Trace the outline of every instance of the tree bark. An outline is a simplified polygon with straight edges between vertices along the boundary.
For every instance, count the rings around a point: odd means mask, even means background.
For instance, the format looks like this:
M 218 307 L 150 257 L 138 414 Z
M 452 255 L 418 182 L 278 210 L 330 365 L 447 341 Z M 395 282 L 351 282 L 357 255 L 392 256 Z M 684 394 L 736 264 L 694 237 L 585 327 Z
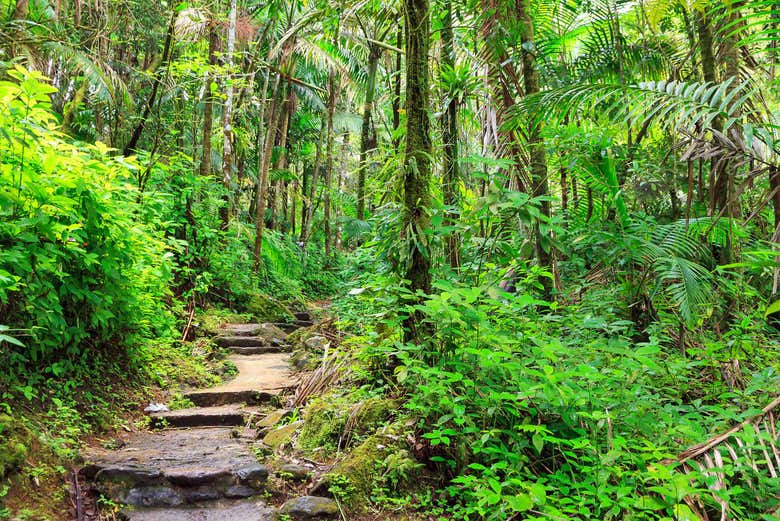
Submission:
M 225 194 L 224 206 L 220 209 L 223 230 L 228 229 L 232 208 L 232 193 L 231 182 L 233 163 L 233 139 L 232 132 L 233 110 L 233 96 L 234 90 L 232 82 L 232 70 L 234 57 L 237 17 L 237 0 L 231 0 L 230 8 L 227 49 L 227 61 L 228 73 L 226 93 L 223 114 L 223 139 L 222 162 L 222 181 Z
M 535 54 L 534 29 L 529 0 L 517 0 L 517 14 L 523 30 L 521 37 L 524 91 L 526 96 L 537 94 L 540 90 Z M 543 139 L 541 135 L 542 121 L 530 121 L 528 140 L 530 151 L 530 161 L 531 179 L 534 197 L 545 197 L 549 195 L 546 155 Z M 552 256 L 550 250 L 549 237 L 543 229 L 538 219 L 534 227 L 536 255 L 539 266 L 544 267 L 552 271 Z M 550 216 L 550 202 L 544 199 L 541 203 L 541 212 L 548 220 Z M 544 276 L 541 281 L 547 294 L 550 289 L 550 281 Z
M 212 70 L 215 68 L 217 63 L 216 54 L 219 44 L 219 34 L 217 30 L 217 25 L 213 21 L 209 23 L 208 40 L 208 61 L 209 67 L 205 81 L 204 104 L 204 118 L 202 132 L 202 151 L 199 172 L 201 176 L 207 176 L 211 175 L 212 137 L 214 96 L 211 87 L 213 80 Z
M 265 225 L 264 219 L 269 180 L 269 171 L 274 141 L 279 121 L 279 106 L 278 93 L 281 79 L 281 75 L 277 74 L 271 96 L 268 119 L 268 126 L 265 137 L 262 154 L 259 159 L 258 174 L 259 188 L 256 192 L 256 233 L 254 251 L 255 260 L 254 264 L 255 272 L 259 270 L 262 257 L 262 242 Z
M 326 165 L 325 175 L 324 198 L 323 202 L 324 206 L 324 212 L 323 221 L 325 238 L 325 252 L 326 264 L 330 257 L 332 248 L 331 225 L 331 188 L 332 184 L 334 144 L 335 137 L 334 126 L 334 116 L 337 98 L 336 87 L 336 71 L 331 69 L 329 75 L 329 93 L 327 111 Z
M 361 128 L 360 163 L 359 165 L 357 195 L 357 219 L 364 220 L 365 216 L 365 191 L 366 177 L 368 170 L 368 153 L 371 141 L 373 104 L 378 63 L 381 56 L 381 48 L 374 44 L 369 44 L 368 71 L 366 91 L 365 96 L 363 118 Z
M 310 237 L 315 205 L 315 198 L 317 182 L 318 182 L 322 159 L 322 145 L 327 123 L 326 119 L 322 120 L 321 130 L 316 147 L 315 162 L 306 196 L 308 201 L 305 220 L 302 226 L 301 239 L 302 249 L 305 250 Z
M 404 205 L 403 226 L 406 242 L 408 263 L 405 269 L 405 277 L 412 292 L 428 294 L 431 289 L 431 261 L 426 232 L 431 224 L 427 210 L 430 205 L 431 146 L 429 113 L 429 68 L 428 64 L 430 41 L 429 0 L 404 0 L 404 9 L 406 33 L 405 47 L 406 53 L 406 114 L 407 118 L 406 145 L 403 174 L 404 178 Z M 404 321 L 405 340 L 419 342 L 423 337 L 422 315 L 414 310 Z
M 458 100 L 453 96 L 448 101 L 446 110 L 444 114 L 442 134 L 444 163 L 443 168 L 444 172 L 442 188 L 444 203 L 447 208 L 446 213 L 446 221 L 449 226 L 454 226 L 457 221 L 457 213 L 455 209 L 458 205 L 459 199 L 458 195 L 460 176 L 458 161 L 459 152 L 458 133 Z M 442 41 L 442 67 L 446 70 L 454 71 L 455 63 L 454 41 L 451 2 L 445 2 L 445 10 L 443 15 L 441 35 Z M 459 268 L 460 239 L 458 234 L 454 231 L 449 231 L 447 235 L 447 258 L 450 266 L 455 269 Z

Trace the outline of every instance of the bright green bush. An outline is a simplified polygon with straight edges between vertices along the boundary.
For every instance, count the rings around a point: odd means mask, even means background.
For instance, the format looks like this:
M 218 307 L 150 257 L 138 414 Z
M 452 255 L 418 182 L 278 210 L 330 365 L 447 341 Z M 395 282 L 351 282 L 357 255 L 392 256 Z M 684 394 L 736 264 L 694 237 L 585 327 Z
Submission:
M 0 318 L 13 329 L 23 346 L 4 342 L 0 355 L 0 381 L 17 384 L 26 395 L 34 392 L 31 386 L 44 378 L 70 377 L 99 360 L 134 359 L 133 350 L 139 347 L 141 338 L 167 334 L 174 322 L 167 301 L 173 263 L 171 253 L 162 237 L 164 232 L 137 220 L 141 210 L 139 193 L 130 182 L 136 165 L 120 157 L 113 157 L 103 144 L 76 143 L 58 130 L 58 123 L 51 109 L 49 96 L 53 90 L 40 75 L 18 67 L 8 72 L 15 81 L 0 81 L 0 202 Z

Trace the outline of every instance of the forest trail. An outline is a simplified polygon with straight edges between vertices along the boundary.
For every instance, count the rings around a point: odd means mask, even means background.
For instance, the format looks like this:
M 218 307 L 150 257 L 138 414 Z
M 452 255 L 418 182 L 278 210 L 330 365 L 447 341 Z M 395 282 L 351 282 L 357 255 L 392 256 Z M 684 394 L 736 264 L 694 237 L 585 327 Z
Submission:
M 80 472 L 91 491 L 127 508 L 120 513 L 129 521 L 261 521 L 278 519 L 280 511 L 294 519 L 328 518 L 338 513 L 337 505 L 330 499 L 306 496 L 292 499 L 277 509 L 258 497 L 270 497 L 274 494 L 268 478 L 281 477 L 295 479 L 315 475 L 315 471 L 277 460 L 269 461 L 268 449 L 258 438 L 258 433 L 276 426 L 290 412 L 280 408 L 284 399 L 295 387 L 295 378 L 290 370 L 285 333 L 274 324 L 227 324 L 216 341 L 233 353 L 230 357 L 239 371 L 235 378 L 217 387 L 192 390 L 184 394 L 196 405 L 190 408 L 149 413 L 152 430 L 133 433 L 106 446 L 90 448 L 84 452 L 85 465 Z M 297 313 L 295 327 L 311 325 L 311 317 Z

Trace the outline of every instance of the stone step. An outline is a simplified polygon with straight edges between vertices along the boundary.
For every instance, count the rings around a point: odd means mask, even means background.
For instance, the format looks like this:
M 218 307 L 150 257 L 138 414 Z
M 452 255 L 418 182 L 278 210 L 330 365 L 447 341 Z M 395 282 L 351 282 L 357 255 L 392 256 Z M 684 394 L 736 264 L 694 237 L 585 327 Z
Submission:
M 268 475 L 268 468 L 259 464 L 252 450 L 253 442 L 232 437 L 232 428 L 218 427 L 191 429 L 174 429 L 150 433 L 136 433 L 129 436 L 122 448 L 115 450 L 93 448 L 85 454 L 86 465 L 80 472 L 92 483 L 96 490 L 117 502 L 136 507 L 173 507 L 228 498 L 246 498 L 263 492 Z
M 262 331 L 262 324 L 258 323 L 250 323 L 248 324 L 227 324 L 220 328 L 219 333 L 220 336 L 256 336 Z
M 223 347 L 280 347 L 286 344 L 282 339 L 273 339 L 269 340 L 263 337 L 257 336 L 227 336 L 225 337 L 218 337 L 216 340 L 217 344 Z
M 184 507 L 170 508 L 147 508 L 123 511 L 123 515 L 130 521 L 275 521 L 279 517 L 276 509 L 270 508 L 262 502 L 257 500 L 225 500 L 212 502 Z
M 314 325 L 314 322 L 310 320 L 296 320 L 294 324 L 296 327 L 301 328 L 310 327 Z
M 227 348 L 233 353 L 241 355 L 251 355 L 273 353 L 289 352 L 291 348 L 289 345 L 281 345 L 279 346 L 250 346 L 246 347 L 238 346 L 228 346 Z
M 152 427 L 197 427 L 220 426 L 244 426 L 251 415 L 259 415 L 258 410 L 232 405 L 219 407 L 197 407 L 149 414 Z
M 189 399 L 197 406 L 206 407 L 221 405 L 246 403 L 252 405 L 274 403 L 279 395 L 293 386 L 289 365 L 289 354 L 276 354 L 240 355 L 233 355 L 228 358 L 237 366 L 238 374 L 236 378 L 222 385 L 212 388 L 195 390 L 185 393 L 185 397 Z
M 254 406 L 261 405 L 278 405 L 279 399 L 279 395 L 286 389 L 272 390 L 229 390 L 219 391 L 210 389 L 210 390 L 189 391 L 183 395 L 195 404 L 198 408 L 212 408 L 221 406 L 245 404 Z
M 294 317 L 295 317 L 296 321 L 309 321 L 313 320 L 311 314 L 307 311 L 300 311 L 302 312 L 297 312 L 293 313 Z

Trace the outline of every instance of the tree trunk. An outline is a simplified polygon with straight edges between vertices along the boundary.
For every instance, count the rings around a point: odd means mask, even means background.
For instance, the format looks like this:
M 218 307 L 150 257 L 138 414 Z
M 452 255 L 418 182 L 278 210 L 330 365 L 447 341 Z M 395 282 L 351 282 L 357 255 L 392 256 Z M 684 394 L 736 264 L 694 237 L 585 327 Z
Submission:
M 429 114 L 429 69 L 428 62 L 430 41 L 429 0 L 404 0 L 404 7 L 406 34 L 405 48 L 406 52 L 406 148 L 404 162 L 404 205 L 403 226 L 408 252 L 406 256 L 409 260 L 405 270 L 405 277 L 412 292 L 430 293 L 431 287 L 431 260 L 426 232 L 430 225 L 427 209 L 430 205 L 431 147 Z M 404 321 L 405 340 L 419 342 L 423 337 L 422 315 L 415 310 Z
M 448 226 L 454 226 L 457 222 L 458 213 L 455 209 L 458 205 L 459 199 L 458 194 L 460 177 L 458 161 L 459 152 L 458 133 L 458 101 L 454 96 L 449 99 L 443 119 L 442 137 L 444 162 L 443 166 L 444 176 L 442 188 L 444 203 L 447 208 L 446 213 L 446 219 Z M 445 11 L 443 15 L 441 35 L 442 41 L 442 67 L 446 70 L 454 71 L 455 63 L 454 43 L 451 2 L 446 2 Z M 451 267 L 459 268 L 460 239 L 456 231 L 449 231 L 447 237 L 447 258 Z
M 334 139 L 335 137 L 333 120 L 336 106 L 337 95 L 336 92 L 336 72 L 332 67 L 329 74 L 329 94 L 327 112 L 326 164 L 324 194 L 324 218 L 325 250 L 326 264 L 331 254 L 332 241 L 331 232 L 331 190 L 333 169 Z
M 357 199 L 357 219 L 364 220 L 365 216 L 365 189 L 366 177 L 368 170 L 368 153 L 370 145 L 372 130 L 372 116 L 376 77 L 379 58 L 381 57 L 381 50 L 376 44 L 369 44 L 368 73 L 365 97 L 363 117 L 361 128 L 361 137 L 360 160 L 358 176 Z
M 237 0 L 231 0 L 230 8 L 227 49 L 227 63 L 228 73 L 226 93 L 223 114 L 223 140 L 222 163 L 222 181 L 225 194 L 225 200 L 223 208 L 221 208 L 222 228 L 226 230 L 229 226 L 229 222 L 232 211 L 232 193 L 231 182 L 233 163 L 233 140 L 232 131 L 233 109 L 233 96 L 234 90 L 232 82 L 232 70 L 234 57 L 237 17 Z
M 536 66 L 533 22 L 531 17 L 530 0 L 517 0 L 517 14 L 523 29 L 521 37 L 524 89 L 526 97 L 540 92 L 538 73 Z M 530 151 L 530 161 L 531 179 L 534 197 L 545 197 L 549 195 L 546 155 L 543 139 L 541 135 L 542 121 L 530 121 L 528 140 Z M 550 252 L 549 237 L 542 229 L 541 223 L 537 220 L 534 227 L 536 255 L 539 266 L 552 270 L 552 256 Z M 541 203 L 541 212 L 548 220 L 550 216 L 550 202 L 544 199 Z M 550 280 L 543 276 L 542 281 L 546 292 L 549 292 Z
M 259 158 L 258 165 L 258 176 L 259 188 L 256 192 L 256 233 L 254 249 L 255 262 L 254 263 L 255 273 L 259 270 L 261 260 L 263 232 L 265 227 L 264 218 L 265 213 L 269 179 L 269 172 L 271 159 L 271 155 L 279 121 L 279 106 L 278 93 L 281 79 L 281 75 L 277 74 L 271 96 L 268 119 L 268 127 L 265 137 L 262 154 Z
M 208 49 L 208 61 L 209 67 L 205 81 L 204 104 L 204 118 L 202 132 L 202 151 L 199 172 L 201 176 L 207 176 L 211 175 L 212 138 L 214 97 L 211 86 L 213 82 L 212 70 L 216 67 L 217 60 L 216 55 L 219 43 L 219 36 L 216 23 L 212 22 L 209 24 Z
M 400 126 L 401 91 L 402 82 L 401 77 L 402 57 L 401 53 L 396 53 L 395 68 L 395 77 L 392 102 L 392 116 L 393 134 L 396 136 Z M 400 48 L 404 43 L 404 30 L 402 26 L 397 32 L 397 47 Z M 393 137 L 393 147 L 397 153 L 400 146 L 400 138 L 398 137 Z
M 318 182 L 322 159 L 322 145 L 327 123 L 326 119 L 323 119 L 319 136 L 316 147 L 315 162 L 306 196 L 308 200 L 306 215 L 301 234 L 302 249 L 306 249 L 310 236 L 315 204 L 316 187 Z

